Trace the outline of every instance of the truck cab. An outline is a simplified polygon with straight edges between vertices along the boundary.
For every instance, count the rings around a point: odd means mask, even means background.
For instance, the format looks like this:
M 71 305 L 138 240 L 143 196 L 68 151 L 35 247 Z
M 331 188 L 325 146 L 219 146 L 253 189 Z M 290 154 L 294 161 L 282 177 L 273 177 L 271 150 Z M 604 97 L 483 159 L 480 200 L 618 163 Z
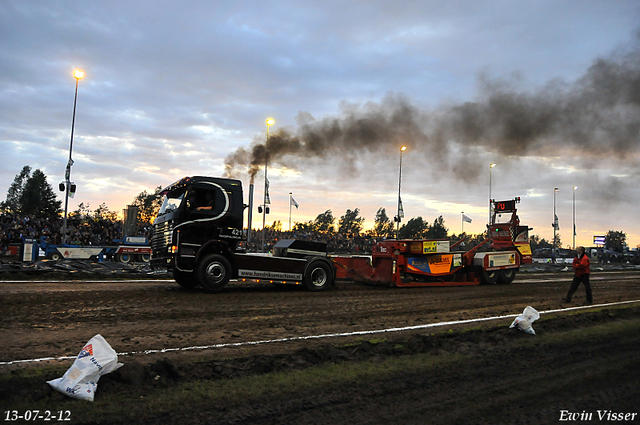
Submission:
M 263 279 L 273 283 L 292 283 L 304 285 L 307 289 L 316 291 L 326 289 L 333 281 L 332 263 L 327 257 L 326 244 L 316 244 L 300 241 L 280 241 L 275 256 L 245 253 L 246 236 L 243 231 L 243 214 L 244 210 L 242 184 L 239 180 L 198 176 L 184 178 L 161 190 L 164 198 L 153 228 L 151 267 L 156 271 L 170 271 L 178 284 L 186 288 L 200 286 L 210 292 L 219 292 L 230 279 Z
M 172 270 L 179 280 L 183 273 L 192 273 L 200 256 L 206 252 L 219 254 L 240 251 L 245 238 L 242 230 L 243 206 L 241 181 L 208 177 L 186 177 L 169 185 L 160 193 L 164 195 L 163 202 L 154 223 L 154 229 L 152 241 L 152 257 L 151 264 L 153 269 Z

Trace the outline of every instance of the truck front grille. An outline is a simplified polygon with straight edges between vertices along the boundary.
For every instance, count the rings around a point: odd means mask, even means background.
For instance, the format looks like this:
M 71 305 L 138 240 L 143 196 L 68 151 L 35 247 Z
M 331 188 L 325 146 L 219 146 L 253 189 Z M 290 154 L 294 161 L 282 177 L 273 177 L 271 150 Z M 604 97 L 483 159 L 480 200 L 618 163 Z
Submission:
M 172 244 L 172 239 L 173 221 L 169 220 L 159 224 L 154 224 L 153 234 L 151 243 L 152 249 L 154 253 L 165 250 L 167 245 Z

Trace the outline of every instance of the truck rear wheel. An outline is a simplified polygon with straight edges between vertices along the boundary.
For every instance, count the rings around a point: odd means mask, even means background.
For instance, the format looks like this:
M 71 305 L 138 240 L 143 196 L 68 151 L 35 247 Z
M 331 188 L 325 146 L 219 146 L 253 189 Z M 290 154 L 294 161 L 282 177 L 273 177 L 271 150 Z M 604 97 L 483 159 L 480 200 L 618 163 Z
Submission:
M 500 284 L 511 284 L 515 278 L 516 274 L 516 269 L 505 269 L 500 271 L 497 282 Z
M 173 277 L 177 284 L 186 289 L 192 289 L 198 286 L 199 283 L 194 273 L 185 272 L 177 270 L 173 270 Z
M 331 267 L 323 261 L 314 261 L 306 268 L 303 280 L 303 284 L 306 289 L 310 291 L 322 291 L 328 289 L 333 281 L 333 275 Z
M 215 254 L 207 256 L 200 261 L 197 268 L 197 280 L 204 289 L 210 292 L 218 292 L 227 284 L 231 276 L 231 267 L 229 262 L 225 257 Z
M 482 270 L 481 275 L 481 280 L 482 284 L 489 285 L 493 285 L 497 283 L 500 272 L 495 270 L 493 271 Z
M 57 252 L 53 252 L 50 257 L 52 261 L 57 261 L 62 259 L 62 256 Z

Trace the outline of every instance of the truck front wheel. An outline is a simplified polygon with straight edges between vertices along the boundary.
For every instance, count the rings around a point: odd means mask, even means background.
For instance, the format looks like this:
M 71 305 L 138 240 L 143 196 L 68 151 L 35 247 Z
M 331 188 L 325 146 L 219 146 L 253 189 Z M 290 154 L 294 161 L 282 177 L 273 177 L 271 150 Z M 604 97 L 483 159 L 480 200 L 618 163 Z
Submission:
M 312 291 L 322 291 L 328 289 L 333 281 L 333 274 L 330 266 L 324 262 L 320 261 L 313 261 L 306 269 L 303 281 L 303 283 L 306 289 Z
M 229 282 L 231 275 L 231 267 L 229 262 L 224 256 L 213 254 L 205 257 L 199 262 L 197 270 L 197 277 L 200 284 L 207 292 L 218 292 Z

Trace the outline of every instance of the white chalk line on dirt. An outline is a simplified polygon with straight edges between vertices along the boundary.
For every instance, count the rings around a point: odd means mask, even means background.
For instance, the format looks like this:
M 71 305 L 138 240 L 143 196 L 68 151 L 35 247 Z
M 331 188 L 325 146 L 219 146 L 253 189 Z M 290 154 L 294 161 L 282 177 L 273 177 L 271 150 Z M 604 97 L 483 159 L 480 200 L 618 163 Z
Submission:
M 0 281 L 0 283 L 26 283 L 24 282 L 33 283 L 105 283 L 103 284 L 112 283 L 134 283 L 149 282 L 153 283 L 162 282 L 175 282 L 171 279 L 138 279 L 106 280 L 95 280 L 69 279 L 67 280 L 44 280 L 36 281 L 14 280 L 4 280 Z
M 559 278 L 539 279 L 535 279 L 519 278 L 513 283 L 516 284 L 542 283 L 562 282 L 569 281 L 573 280 L 573 274 L 569 275 L 561 276 Z M 593 274 L 590 278 L 590 282 L 605 280 L 609 281 L 616 280 L 633 280 L 638 279 L 638 276 L 621 276 L 613 278 L 610 276 L 593 276 Z
M 243 342 L 218 344 L 177 348 L 170 348 L 136 351 L 117 353 L 118 356 L 128 356 L 140 354 L 151 354 L 184 351 L 200 350 L 246 346 L 259 345 L 272 343 L 296 341 L 352 336 L 366 335 L 432 328 L 444 326 L 457 325 L 482 322 L 516 317 L 520 314 L 505 315 L 453 321 L 440 322 L 428 324 L 403 327 L 351 332 L 281 338 L 269 340 L 247 341 Z M 584 309 L 613 306 L 640 302 L 640 300 L 631 300 L 611 303 L 589 305 L 542 311 L 540 314 L 558 313 Z M 63 360 L 74 359 L 78 356 L 64 356 L 60 357 L 48 357 L 33 359 L 16 360 L 5 362 L 0 362 L 0 365 L 8 365 L 22 363 L 38 362 L 50 360 Z
M 176 282 L 172 279 L 123 279 L 119 280 L 115 279 L 111 280 L 94 280 L 68 279 L 66 280 L 50 280 L 28 281 L 28 283 L 100 283 L 104 284 L 113 283 L 172 283 Z M 569 281 L 573 279 L 573 275 L 571 274 L 557 278 L 548 278 L 542 279 L 528 278 L 525 273 L 515 281 L 514 284 L 523 283 L 545 283 L 563 281 Z M 598 280 L 611 279 L 611 276 L 591 276 L 590 281 Z M 0 283 L 25 283 L 25 280 L 0 280 Z M 637 279 L 637 276 L 622 276 L 614 278 L 620 280 L 626 280 Z M 624 273 L 624 271 L 616 272 L 613 273 Z

